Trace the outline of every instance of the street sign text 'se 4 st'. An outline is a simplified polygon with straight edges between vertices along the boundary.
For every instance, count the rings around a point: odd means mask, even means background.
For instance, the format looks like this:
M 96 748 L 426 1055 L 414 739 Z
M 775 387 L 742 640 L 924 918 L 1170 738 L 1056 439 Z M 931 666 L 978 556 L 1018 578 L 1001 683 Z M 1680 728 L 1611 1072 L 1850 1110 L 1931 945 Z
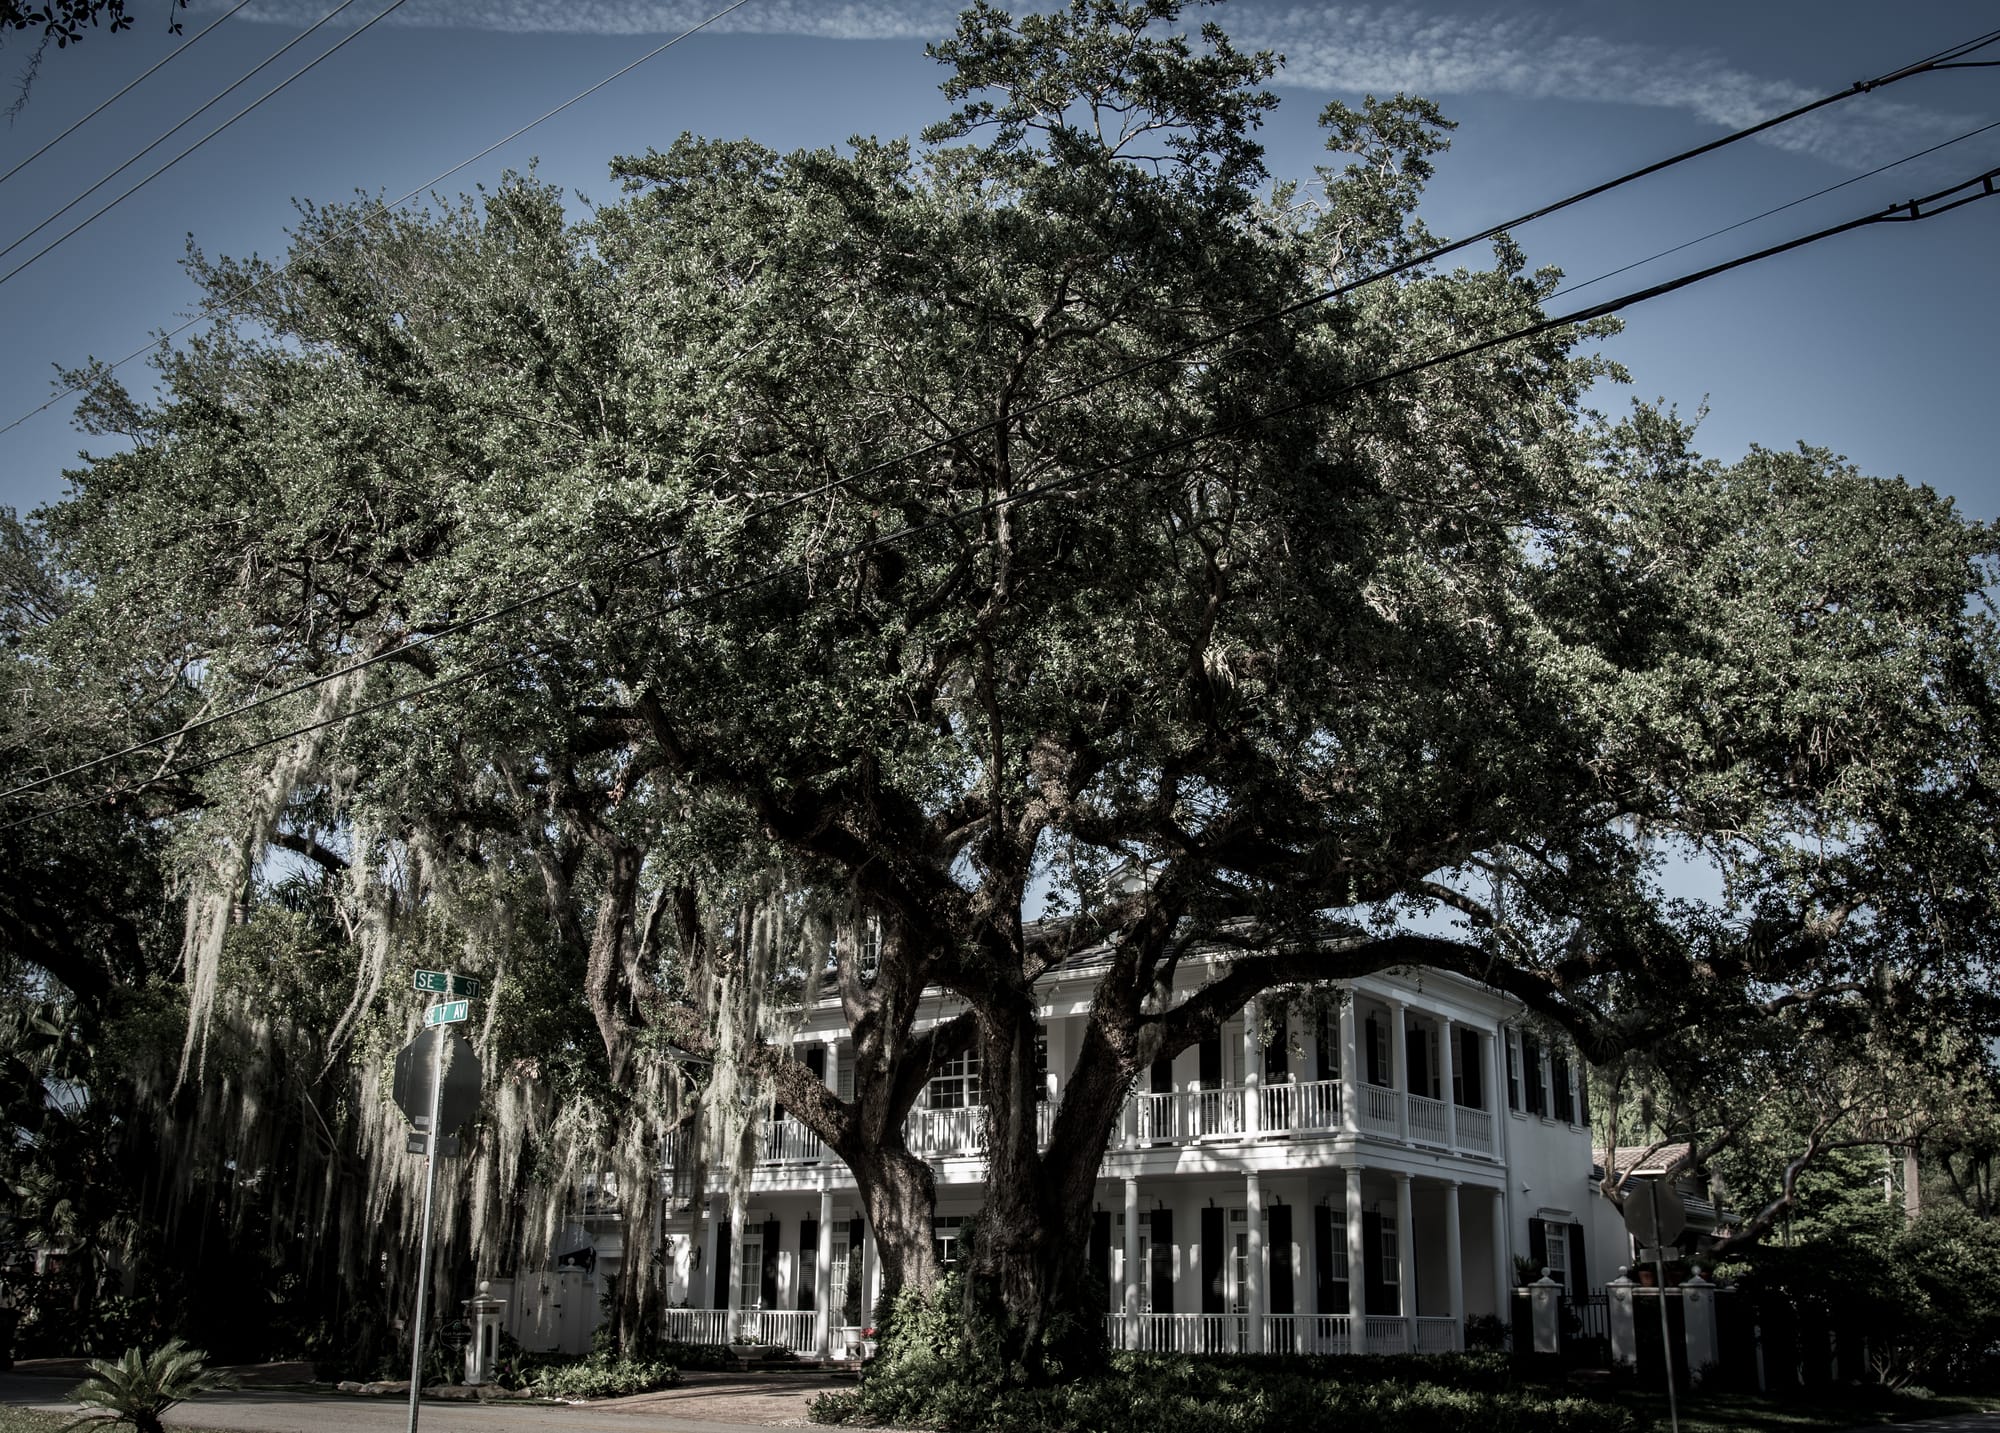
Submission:
M 469 1013 L 469 1002 L 465 1000 L 455 1000 L 431 1006 L 424 1014 L 424 1025 L 431 1026 L 461 1022 L 467 1020 Z
M 417 991 L 446 995 L 455 999 L 476 998 L 480 992 L 480 983 L 477 978 L 448 972 L 427 970 L 416 970 L 413 974 L 413 986 Z

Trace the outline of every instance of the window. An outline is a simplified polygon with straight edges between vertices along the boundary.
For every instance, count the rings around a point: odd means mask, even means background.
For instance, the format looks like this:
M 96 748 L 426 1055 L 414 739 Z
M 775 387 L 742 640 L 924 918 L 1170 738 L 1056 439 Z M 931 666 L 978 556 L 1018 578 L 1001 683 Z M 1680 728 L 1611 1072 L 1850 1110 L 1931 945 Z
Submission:
M 1038 1102 L 1046 1102 L 1053 1098 L 1049 1079 L 1048 1038 L 1046 1028 L 1038 1028 L 1036 1038 L 1037 1098 Z
M 1336 1282 L 1348 1281 L 1349 1275 L 1346 1213 L 1344 1209 L 1330 1210 L 1329 1229 L 1331 1279 Z
M 1574 1119 L 1569 1062 L 1564 1055 L 1552 1051 L 1550 1055 L 1550 1067 L 1553 1084 L 1554 1101 L 1552 1111 L 1556 1118 L 1573 1123 Z
M 1549 1097 L 1540 1044 L 1535 1037 L 1524 1034 L 1521 1039 L 1528 1113 L 1546 1116 L 1549 1112 Z
M 836 1085 L 836 1096 L 844 1102 L 851 1102 L 854 1098 L 854 1053 L 852 1045 L 844 1044 L 837 1048 Z
M 1517 1111 L 1521 1109 L 1521 1089 L 1518 1052 L 1515 1033 L 1509 1029 L 1502 1032 L 1506 1063 L 1507 1097 L 1509 1109 Z
M 1153 1312 L 1153 1296 L 1152 1279 L 1148 1276 L 1153 1266 L 1151 1238 L 1146 1221 L 1142 1221 L 1137 1243 L 1137 1271 L 1121 1271 L 1124 1281 L 1137 1285 L 1138 1312 L 1149 1314 Z
M 856 1267 L 850 1272 L 851 1255 L 848 1234 L 843 1227 L 834 1232 L 831 1242 L 831 1264 L 830 1285 L 834 1296 L 839 1302 L 839 1325 L 850 1326 L 859 1322 L 859 1271 Z
M 1380 1221 L 1382 1284 L 1393 1286 L 1400 1284 L 1400 1255 L 1396 1216 L 1382 1215 Z
M 1250 1313 L 1248 1225 L 1246 1211 L 1235 1208 L 1229 1212 L 1230 1237 L 1227 1273 L 1228 1295 L 1228 1312 L 1235 1314 Z
M 942 1216 L 934 1221 L 934 1252 L 942 1270 L 948 1271 L 955 1268 L 961 1251 L 963 1218 L 959 1216 Z
M 1587 1126 L 1591 1123 L 1591 1117 L 1587 1094 L 1589 1079 L 1589 1067 L 1579 1055 L 1575 1065 L 1575 1090 L 1578 1109 L 1577 1123 Z
M 976 1107 L 980 1102 L 980 1063 L 977 1055 L 969 1052 L 954 1056 L 943 1065 L 939 1074 L 931 1079 L 927 1088 L 927 1105 L 933 1109 L 959 1109 Z
M 760 1309 L 762 1305 L 763 1285 L 763 1246 L 761 1232 L 757 1236 L 746 1235 L 741 1242 L 741 1258 L 732 1271 L 740 1308 L 748 1310 Z
M 1387 1086 L 1392 1083 L 1393 1065 L 1387 1022 L 1371 1014 L 1366 1021 L 1366 1034 L 1368 1053 L 1368 1082 L 1378 1086 Z
M 1567 1225 L 1550 1221 L 1542 1221 L 1545 1233 L 1545 1259 L 1549 1277 L 1568 1292 L 1569 1288 L 1568 1264 L 1569 1230 Z

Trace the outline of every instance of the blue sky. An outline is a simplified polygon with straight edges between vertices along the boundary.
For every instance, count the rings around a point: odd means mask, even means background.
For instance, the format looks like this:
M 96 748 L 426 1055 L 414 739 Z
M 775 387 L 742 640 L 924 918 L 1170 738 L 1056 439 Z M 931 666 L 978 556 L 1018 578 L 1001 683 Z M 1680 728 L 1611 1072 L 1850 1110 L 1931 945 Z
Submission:
M 1991 3 L 1774 0 L 1567 3 L 1530 6 L 1295 4 L 1237 0 L 1208 12 L 1242 41 L 1283 51 L 1282 105 L 1265 134 L 1275 175 L 1305 177 L 1320 153 L 1314 119 L 1326 99 L 1402 89 L 1429 94 L 1462 124 L 1426 203 L 1433 229 L 1460 234 L 1999 25 Z M 359 190 L 395 197 L 425 182 L 723 5 L 727 0 L 408 0 L 399 12 L 0 289 L 0 425 L 20 417 L 50 396 L 52 365 L 121 357 L 188 314 L 194 297 L 178 266 L 187 234 L 212 253 L 280 252 L 293 196 L 335 202 Z M 1935 220 L 1853 234 L 1635 309 L 1607 352 L 1633 371 L 1632 395 L 1710 408 L 1700 444 L 1719 458 L 1803 439 L 1953 494 L 1973 517 L 2000 518 L 1989 418 L 2000 343 L 1990 312 L 2000 291 L 2000 197 Z M 539 157 L 542 176 L 591 197 L 612 197 L 605 160 L 693 132 L 755 138 L 782 149 L 913 132 L 944 110 L 923 42 L 948 28 L 954 7 L 925 0 L 758 0 L 447 182 L 452 193 Z M 1530 256 L 1584 280 L 2000 118 L 2000 68 L 1926 77 L 1845 102 L 1813 120 L 1518 232 Z M 258 0 L 58 148 L 0 185 L 0 245 L 21 233 L 318 17 L 335 0 Z M 1589 302 L 1950 184 L 2000 163 L 2000 129 L 1579 292 Z M 0 132 L 1 173 L 172 48 L 162 0 L 135 0 L 136 30 L 48 53 L 21 117 Z M 61 404 L 0 435 L 0 503 L 26 508 L 57 498 L 82 439 Z M 384 0 L 361 1 L 84 205 L 52 234 L 173 154 L 380 8 Z M 11 86 L 29 51 L 19 35 L 0 45 L 0 79 Z M 228 6 L 197 0 L 185 24 L 189 36 Z M 2 272 L 39 247 L 46 234 L 0 258 Z

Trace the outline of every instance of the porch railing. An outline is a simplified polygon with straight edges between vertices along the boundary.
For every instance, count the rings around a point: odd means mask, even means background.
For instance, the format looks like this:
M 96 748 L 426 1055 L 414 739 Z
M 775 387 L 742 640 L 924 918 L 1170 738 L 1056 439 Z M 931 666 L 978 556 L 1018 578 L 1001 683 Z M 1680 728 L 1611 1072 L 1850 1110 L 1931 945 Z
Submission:
M 1265 1320 L 1265 1349 L 1273 1354 L 1344 1355 L 1350 1353 L 1350 1320 L 1347 1316 L 1330 1315 L 1292 1314 L 1288 1315 L 1266 1315 Z
M 662 1332 L 667 1339 L 681 1343 L 718 1345 L 730 1342 L 727 1328 L 728 1310 L 669 1308 L 662 1311 Z
M 1106 1331 L 1113 1348 L 1143 1352 L 1194 1354 L 1238 1353 L 1249 1351 L 1250 1315 L 1238 1314 L 1165 1313 L 1128 1315 L 1106 1314 Z
M 1364 1342 L 1361 1351 L 1370 1354 L 1390 1354 L 1410 1351 L 1408 1320 L 1402 1317 L 1369 1316 L 1364 1319 Z
M 777 1310 L 760 1310 L 751 1315 L 746 1315 L 745 1322 L 752 1335 L 760 1343 L 784 1348 L 793 1353 L 806 1354 L 814 1352 L 817 1344 L 818 1315 L 815 1311 Z
M 1459 1329 L 1457 1321 L 1451 1318 L 1419 1317 L 1414 1320 L 1415 1328 L 1416 1352 L 1422 1354 L 1435 1354 L 1455 1351 L 1458 1345 Z

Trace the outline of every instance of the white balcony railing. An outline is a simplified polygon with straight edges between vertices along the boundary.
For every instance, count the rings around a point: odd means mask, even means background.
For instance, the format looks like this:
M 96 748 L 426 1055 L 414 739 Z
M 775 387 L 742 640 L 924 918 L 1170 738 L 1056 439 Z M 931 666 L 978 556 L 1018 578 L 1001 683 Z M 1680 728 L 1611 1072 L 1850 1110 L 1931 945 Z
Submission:
M 1459 1148 L 1486 1153 L 1494 1153 L 1494 1143 L 1492 1115 L 1484 1110 L 1458 1106 L 1454 1110 L 1457 1127 L 1457 1140 Z
M 1112 1139 L 1122 1146 L 1182 1145 L 1243 1138 L 1324 1137 L 1342 1132 L 1345 1094 L 1339 1080 L 1274 1082 L 1252 1089 L 1236 1086 L 1157 1093 L 1136 1092 Z M 1493 1116 L 1487 1111 L 1460 1107 L 1383 1086 L 1363 1084 L 1358 1087 L 1357 1126 L 1363 1135 L 1400 1140 L 1405 1105 L 1412 1143 L 1491 1154 L 1496 1150 Z M 908 1149 L 922 1158 L 976 1157 L 986 1151 L 986 1114 L 982 1106 L 947 1109 L 915 1108 L 906 1119 L 904 1133 Z M 754 1148 L 758 1167 L 816 1166 L 830 1159 L 819 1138 L 794 1117 L 787 1115 L 760 1122 Z M 689 1167 L 685 1134 L 677 1133 L 669 1139 L 662 1166 L 667 1172 L 684 1173 Z M 1053 1101 L 1039 1103 L 1034 1117 L 1038 1148 L 1048 1147 L 1059 1107 Z
M 1413 1093 L 1407 1096 L 1409 1116 L 1409 1137 L 1412 1142 L 1448 1148 L 1451 1141 L 1448 1109 L 1442 1101 Z
M 1399 1104 L 1402 1098 L 1400 1092 L 1387 1087 L 1371 1084 L 1363 1084 L 1359 1087 L 1361 1096 L 1359 1115 L 1360 1127 L 1364 1132 L 1399 1139 L 1401 1132 Z

